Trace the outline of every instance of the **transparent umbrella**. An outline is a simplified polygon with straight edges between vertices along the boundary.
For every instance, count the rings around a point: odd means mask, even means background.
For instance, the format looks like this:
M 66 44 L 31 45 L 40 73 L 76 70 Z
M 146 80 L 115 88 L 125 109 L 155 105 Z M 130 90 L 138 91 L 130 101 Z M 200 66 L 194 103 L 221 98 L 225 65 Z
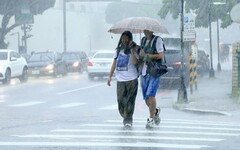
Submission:
M 127 30 L 132 32 L 133 33 L 143 33 L 143 30 L 149 30 L 154 32 L 155 33 L 162 33 L 167 34 L 169 33 L 166 28 L 162 25 L 161 25 L 159 21 L 155 19 L 147 17 L 130 17 L 132 18 L 127 18 L 120 21 L 113 25 L 108 31 L 109 32 L 117 34 L 121 34 L 123 32 Z
M 240 10 L 240 3 L 239 3 L 233 7 L 230 13 L 231 18 L 234 22 L 239 23 L 240 23 L 240 12 L 239 14 Z

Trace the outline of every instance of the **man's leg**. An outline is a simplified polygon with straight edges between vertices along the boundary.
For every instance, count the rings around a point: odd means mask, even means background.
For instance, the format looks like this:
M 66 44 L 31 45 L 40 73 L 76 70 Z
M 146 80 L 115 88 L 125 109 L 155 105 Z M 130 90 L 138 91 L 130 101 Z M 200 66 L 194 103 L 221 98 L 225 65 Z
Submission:
M 157 126 L 160 122 L 159 113 L 161 111 L 158 111 L 159 109 L 157 111 L 156 107 L 157 103 L 156 105 L 156 98 L 155 98 L 160 82 L 160 78 L 155 78 L 151 76 L 149 76 L 149 80 L 146 94 L 147 96 L 147 98 L 146 103 L 149 109 L 149 118 L 148 118 L 146 127 L 148 128 L 149 127 L 154 127 L 155 123 Z
M 156 111 L 156 100 L 154 96 L 150 96 L 146 101 L 146 103 L 149 108 L 150 119 L 151 117 L 152 119 L 155 115 Z

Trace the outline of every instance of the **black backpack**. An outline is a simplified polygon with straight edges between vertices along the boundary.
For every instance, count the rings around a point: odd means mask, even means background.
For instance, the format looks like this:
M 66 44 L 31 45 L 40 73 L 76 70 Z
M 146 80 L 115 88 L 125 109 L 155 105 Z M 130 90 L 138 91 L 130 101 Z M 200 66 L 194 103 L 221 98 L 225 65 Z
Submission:
M 163 51 L 167 51 L 166 50 L 164 43 L 164 40 L 159 36 L 154 36 L 154 34 L 151 40 L 150 40 L 147 46 L 148 47 L 152 48 L 151 49 L 151 50 L 150 54 L 157 54 L 156 43 L 158 38 L 161 38 L 163 42 Z M 141 39 L 141 48 L 144 49 L 147 39 L 148 38 L 144 37 Z M 164 58 L 164 60 L 163 58 L 165 65 L 166 63 L 165 56 L 163 54 Z M 149 44 L 151 44 L 152 42 L 152 45 Z M 153 39 L 153 42 L 152 41 Z

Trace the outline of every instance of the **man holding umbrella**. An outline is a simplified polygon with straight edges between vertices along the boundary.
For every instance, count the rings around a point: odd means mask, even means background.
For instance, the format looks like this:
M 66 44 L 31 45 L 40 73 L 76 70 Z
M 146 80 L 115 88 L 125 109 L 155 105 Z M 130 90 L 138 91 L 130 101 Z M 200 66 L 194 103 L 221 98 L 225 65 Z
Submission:
M 152 61 L 162 61 L 164 48 L 163 41 L 159 36 L 155 36 L 152 31 L 148 30 L 144 30 L 144 35 L 146 36 L 142 38 L 141 43 L 142 50 L 140 52 L 140 56 L 144 57 L 143 58 L 143 64 L 141 74 L 141 84 L 143 97 L 147 106 L 148 106 L 149 110 L 149 117 L 147 120 L 146 128 L 151 128 L 155 126 L 155 125 L 159 125 L 160 121 L 160 117 L 159 116 L 160 112 L 160 108 L 158 106 L 157 108 L 156 98 L 155 98 L 160 82 L 160 78 L 158 77 L 154 77 L 148 73 L 148 68 L 150 68 L 149 62 Z

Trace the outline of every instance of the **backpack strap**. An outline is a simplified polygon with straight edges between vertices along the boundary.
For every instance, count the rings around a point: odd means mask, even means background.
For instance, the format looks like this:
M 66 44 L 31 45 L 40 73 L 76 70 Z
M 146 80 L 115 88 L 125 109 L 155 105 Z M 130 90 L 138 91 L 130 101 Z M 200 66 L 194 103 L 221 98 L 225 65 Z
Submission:
M 156 44 L 157 40 L 159 36 L 155 36 L 153 40 L 153 42 L 151 46 L 152 50 L 153 48 L 155 55 L 157 53 Z
M 166 64 L 166 61 L 164 53 L 166 50 L 163 39 L 159 36 L 158 36 L 154 37 L 154 38 L 153 42 L 152 47 L 154 51 L 154 53 L 157 53 L 156 44 L 158 38 L 161 38 L 163 42 L 163 59 L 162 59 L 165 64 Z
M 143 49 L 146 43 L 147 39 L 148 38 L 144 37 L 141 39 L 141 44 L 140 44 L 142 49 Z

